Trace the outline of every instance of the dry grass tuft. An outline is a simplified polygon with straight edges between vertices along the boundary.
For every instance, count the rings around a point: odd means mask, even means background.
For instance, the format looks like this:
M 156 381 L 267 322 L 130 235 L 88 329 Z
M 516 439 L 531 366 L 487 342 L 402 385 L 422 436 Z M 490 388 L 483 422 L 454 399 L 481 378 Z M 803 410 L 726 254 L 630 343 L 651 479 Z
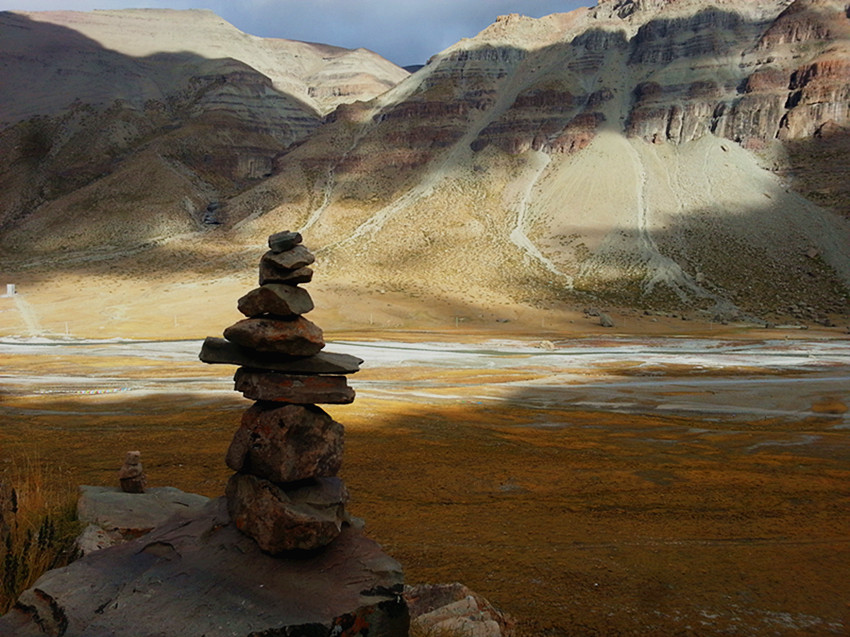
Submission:
M 37 460 L 27 460 L 24 464 L 11 466 L 0 473 L 0 615 L 8 611 L 23 590 L 28 589 L 45 570 L 64 566 L 75 557 L 74 541 L 79 531 L 75 508 L 76 494 L 70 483 L 63 486 L 58 481 L 45 479 L 45 465 Z

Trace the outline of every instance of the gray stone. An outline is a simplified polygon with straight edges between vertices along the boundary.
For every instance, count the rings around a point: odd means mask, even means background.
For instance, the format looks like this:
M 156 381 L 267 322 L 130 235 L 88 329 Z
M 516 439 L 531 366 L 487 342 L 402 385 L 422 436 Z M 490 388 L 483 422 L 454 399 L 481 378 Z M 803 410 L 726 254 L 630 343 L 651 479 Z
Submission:
M 348 404 L 354 401 L 355 391 L 347 383 L 345 376 L 323 376 L 289 375 L 272 372 L 264 372 L 240 368 L 234 376 L 235 389 L 243 393 L 245 397 L 254 400 L 272 401 L 299 404 Z
M 321 548 L 333 542 L 339 535 L 346 520 L 345 504 L 348 500 L 348 492 L 340 478 L 319 478 L 291 486 L 279 485 L 253 475 L 237 473 L 229 479 L 226 490 L 229 515 L 238 529 L 255 540 L 262 550 L 272 555 L 293 551 L 309 551 Z
M 222 338 L 206 337 L 199 355 L 201 361 L 211 364 L 231 364 L 256 369 L 267 370 L 299 375 L 351 374 L 359 371 L 362 359 L 349 355 L 323 351 L 308 357 L 294 357 L 271 353 L 258 352 L 238 345 Z
M 315 257 L 307 248 L 302 245 L 298 245 L 293 248 L 285 252 L 276 253 L 271 251 L 265 253 L 261 259 L 261 264 L 266 263 L 274 266 L 279 269 L 294 270 L 307 266 L 315 262 Z
M 336 541 L 315 554 L 276 558 L 263 553 L 251 539 L 241 534 L 229 520 L 223 497 L 199 511 L 192 511 L 138 540 L 92 553 L 61 569 L 46 572 L 20 599 L 18 605 L 0 619 L 0 634 L 18 637 L 43 637 L 47 635 L 133 637 L 175 636 L 244 637 L 263 635 L 295 636 L 368 635 L 372 637 L 399 637 L 408 633 L 408 610 L 400 596 L 403 582 L 400 565 L 382 551 L 378 545 L 353 528 L 345 527 Z
M 284 252 L 292 249 L 297 245 L 302 243 L 302 236 L 299 232 L 286 231 L 273 234 L 268 237 L 268 244 L 271 251 L 276 253 Z
M 259 284 L 264 285 L 270 283 L 280 283 L 293 285 L 310 282 L 313 276 L 313 269 L 306 267 L 293 270 L 278 267 L 273 264 L 263 262 L 260 266 L 259 271 Z
M 252 474 L 278 483 L 283 483 L 318 477 L 330 477 L 336 475 L 341 465 L 344 443 L 344 428 L 319 407 L 309 406 L 257 403 L 243 413 L 241 425 L 236 431 L 226 456 L 226 465 L 235 471 Z
M 80 522 L 94 524 L 110 533 L 116 531 L 125 537 L 137 537 L 161 525 L 177 513 L 201 509 L 210 499 L 203 496 L 187 493 L 173 487 L 158 487 L 149 489 L 145 494 L 126 493 L 117 488 L 93 486 L 81 486 L 77 507 L 77 515 Z
M 263 352 L 277 353 L 292 356 L 308 356 L 318 353 L 324 346 L 322 329 L 308 320 L 300 316 L 290 320 L 267 318 L 254 318 L 244 319 L 225 329 L 224 334 L 226 339 L 244 347 Z
M 599 320 L 600 326 L 607 328 L 614 327 L 614 323 L 612 319 L 608 314 L 604 313 L 599 313 Z
M 311 311 L 315 306 L 307 290 L 291 285 L 274 283 L 263 285 L 252 290 L 237 301 L 238 310 L 243 314 L 249 317 L 255 317 L 267 314 L 283 317 L 289 317 L 304 314 Z

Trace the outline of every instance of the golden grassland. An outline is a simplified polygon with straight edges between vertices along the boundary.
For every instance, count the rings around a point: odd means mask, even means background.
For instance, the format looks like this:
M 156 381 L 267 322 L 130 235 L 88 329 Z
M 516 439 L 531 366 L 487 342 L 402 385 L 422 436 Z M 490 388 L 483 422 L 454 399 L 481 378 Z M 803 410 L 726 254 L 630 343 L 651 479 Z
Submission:
M 46 463 L 33 456 L 4 456 L 0 453 L 0 615 L 10 608 L 21 592 L 29 588 L 44 571 L 66 565 L 74 556 L 74 540 L 80 529 L 75 519 L 76 489 L 66 475 L 62 475 L 66 470 L 61 462 Z
M 778 419 L 711 421 L 675 416 L 628 414 L 570 408 L 568 403 L 543 409 L 529 406 L 521 390 L 498 401 L 480 401 L 471 378 L 527 379 L 529 372 L 478 370 L 441 376 L 453 396 L 429 400 L 367 392 L 351 405 L 326 408 L 347 430 L 343 476 L 352 495 L 350 512 L 367 520 L 367 531 L 403 564 L 409 583 L 461 581 L 518 619 L 521 634 L 715 634 L 772 630 L 782 635 L 839 634 L 850 625 L 850 446 L 834 415 L 847 407 L 838 399 L 819 401 L 815 416 L 795 421 Z M 79 484 L 113 485 L 126 450 L 140 449 L 151 486 L 169 485 L 211 496 L 221 495 L 229 473 L 222 459 L 247 402 L 234 392 L 135 393 L 92 395 L 0 395 L 0 467 L 31 461 L 30 472 L 57 493 L 66 493 Z M 376 381 L 403 373 L 398 370 L 364 370 L 357 377 Z M 136 360 L 136 374 L 160 374 L 159 363 L 145 371 Z M 405 371 L 411 381 L 419 374 L 439 375 L 438 370 Z M 42 365 L 21 359 L 13 362 L 20 370 Z M 228 375 L 229 371 L 201 367 L 201 373 Z M 61 362 L 43 362 L 61 374 Z M 97 367 L 93 360 L 73 365 Z

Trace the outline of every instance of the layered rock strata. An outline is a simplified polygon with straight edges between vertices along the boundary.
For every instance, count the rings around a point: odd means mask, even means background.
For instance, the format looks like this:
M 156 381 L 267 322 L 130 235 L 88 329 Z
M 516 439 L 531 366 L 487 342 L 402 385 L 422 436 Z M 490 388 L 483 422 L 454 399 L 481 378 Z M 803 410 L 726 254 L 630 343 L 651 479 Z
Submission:
M 311 280 L 314 257 L 303 244 L 300 233 L 282 232 L 269 236 L 269 251 L 261 258 L 259 286 L 239 299 L 236 306 L 247 317 L 224 330 L 224 338 L 207 338 L 199 356 L 204 363 L 240 365 L 234 377 L 235 389 L 256 402 L 244 414 L 226 456 L 227 466 L 235 471 L 226 488 L 228 511 L 237 527 L 271 555 L 296 550 L 315 550 L 327 545 L 337 537 L 348 518 L 345 506 L 349 495 L 342 480 L 337 477 L 344 447 L 343 428 L 316 404 L 345 404 L 354 401 L 355 391 L 347 385 L 345 374 L 357 372 L 362 361 L 351 356 L 321 352 L 325 345 L 321 328 L 302 316 L 314 308 L 308 292 L 297 284 Z

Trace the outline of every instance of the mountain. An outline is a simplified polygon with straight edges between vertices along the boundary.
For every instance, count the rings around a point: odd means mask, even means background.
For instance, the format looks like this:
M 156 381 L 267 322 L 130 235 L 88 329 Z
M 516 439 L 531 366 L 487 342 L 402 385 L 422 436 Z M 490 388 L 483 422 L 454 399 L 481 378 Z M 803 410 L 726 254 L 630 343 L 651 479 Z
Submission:
M 479 35 L 447 49 L 408 80 L 366 105 L 340 107 L 308 142 L 279 159 L 277 173 L 261 186 L 281 203 L 239 228 L 250 237 L 281 226 L 302 228 L 340 273 L 371 287 L 381 284 L 423 294 L 438 292 L 498 301 L 501 296 L 538 304 L 586 298 L 639 307 L 689 307 L 720 318 L 768 315 L 846 313 L 850 268 L 846 194 L 848 102 L 848 13 L 843 3 L 820 0 L 754 2 L 633 1 L 602 1 L 594 8 L 538 19 L 506 15 Z M 830 212 L 814 203 L 836 204 Z
M 4 201 L 4 246 L 20 249 L 20 264 L 72 263 L 106 244 L 133 254 L 173 254 L 180 245 L 214 244 L 220 267 L 236 272 L 248 267 L 245 255 L 273 231 L 299 228 L 318 255 L 329 284 L 369 298 L 379 292 L 414 299 L 423 307 L 490 308 L 507 303 L 554 309 L 596 304 L 693 313 L 708 319 L 819 320 L 850 313 L 850 212 L 847 174 L 850 148 L 850 9 L 833 0 L 601 0 L 596 7 L 534 19 L 512 14 L 431 58 L 423 68 L 372 100 L 341 103 L 319 120 L 300 116 L 312 107 L 301 93 L 297 104 L 285 93 L 285 120 L 304 123 L 274 142 L 271 130 L 228 134 L 232 114 L 207 107 L 194 121 L 191 139 L 169 132 L 166 153 L 157 142 L 138 144 L 120 164 L 140 173 L 160 165 L 154 192 L 147 174 L 134 191 L 126 171 L 95 173 L 81 189 L 60 170 L 43 202 L 15 216 Z M 76 156 L 58 159 L 55 129 L 41 130 L 38 117 L 3 132 L 1 142 L 16 138 L 25 151 L 17 162 L 34 164 L 29 179 L 42 174 L 40 161 L 73 167 Z M 185 99 L 175 98 L 167 117 L 136 108 L 130 120 L 138 129 L 210 102 L 216 102 L 225 85 L 212 83 Z M 165 58 L 181 54 L 140 49 L 147 79 L 181 68 Z M 259 79 L 230 101 L 250 110 L 270 107 Z M 255 169 L 233 173 L 227 186 L 216 187 L 224 165 L 236 156 Z M 215 228 L 202 224 L 203 201 L 220 200 Z M 180 207 L 193 211 L 177 223 L 160 212 Z M 15 192 L 14 185 L 5 169 L 3 191 Z M 252 165 L 247 147 L 264 149 Z M 207 176 L 204 189 L 194 185 L 198 175 Z M 195 263 L 210 261 L 206 251 Z
M 306 139 L 321 123 L 323 117 L 341 103 L 374 97 L 401 81 L 408 73 L 372 52 L 284 40 L 258 38 L 241 32 L 210 11 L 126 10 L 83 12 L 4 12 L 0 14 L 0 143 L 0 223 L 6 249 L 26 248 L 34 234 L 39 245 L 50 249 L 85 247 L 92 241 L 118 244 L 197 230 L 202 223 L 219 222 L 224 215 L 218 207 L 226 199 L 272 171 L 274 158 L 283 150 Z

